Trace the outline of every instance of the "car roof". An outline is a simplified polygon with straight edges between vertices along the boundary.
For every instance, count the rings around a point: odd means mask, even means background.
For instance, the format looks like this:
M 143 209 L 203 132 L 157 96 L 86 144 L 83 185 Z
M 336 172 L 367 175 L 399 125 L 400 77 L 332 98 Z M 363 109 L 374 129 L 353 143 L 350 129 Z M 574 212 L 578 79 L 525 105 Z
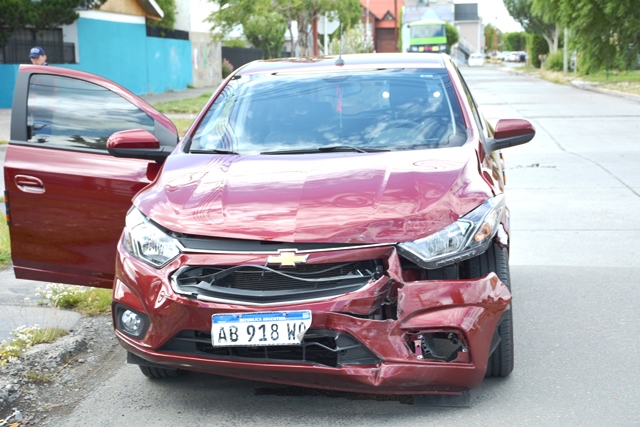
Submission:
M 254 61 L 245 65 L 238 70 L 237 74 L 269 74 L 317 71 L 337 71 L 343 69 L 368 69 L 391 68 L 445 68 L 445 61 L 450 58 L 447 54 L 433 53 L 375 53 L 371 54 L 358 54 L 309 57 L 283 58 L 278 59 Z M 337 61 L 342 58 L 342 65 Z

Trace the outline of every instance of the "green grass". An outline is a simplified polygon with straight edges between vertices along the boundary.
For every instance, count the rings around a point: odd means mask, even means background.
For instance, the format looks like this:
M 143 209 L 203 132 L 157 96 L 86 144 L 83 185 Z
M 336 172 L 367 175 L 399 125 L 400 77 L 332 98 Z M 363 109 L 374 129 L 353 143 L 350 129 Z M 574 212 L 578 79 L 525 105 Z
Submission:
M 30 347 L 42 343 L 50 343 L 67 334 L 67 331 L 61 328 L 46 328 L 42 329 L 35 325 L 30 327 L 21 326 L 15 329 L 10 332 L 13 338 L 8 341 L 3 341 L 0 344 L 0 367 L 16 359 Z
M 205 93 L 200 96 L 195 98 L 189 98 L 180 100 L 163 102 L 154 104 L 153 105 L 157 110 L 164 114 L 172 113 L 193 114 L 199 113 L 211 96 L 211 93 Z
M 617 71 L 611 70 L 608 74 L 608 78 L 606 71 L 600 71 L 594 74 L 585 75 L 580 77 L 584 80 L 587 81 L 602 83 L 607 83 L 636 82 L 640 83 L 640 70 L 624 71 Z
M 49 383 L 53 380 L 53 376 L 51 375 L 35 371 L 29 371 L 26 375 L 27 380 L 32 383 L 39 384 L 45 384 Z
M 44 288 L 39 287 L 36 294 L 40 299 L 40 305 L 50 305 L 54 307 L 67 308 L 75 310 L 80 312 L 84 315 L 91 316 L 109 312 L 111 307 L 112 291 L 108 289 L 49 283 Z
M 171 120 L 176 126 L 178 131 L 178 133 L 181 137 L 185 135 L 186 132 L 189 128 L 193 122 L 193 120 L 191 119 L 179 118 L 175 118 Z
M 5 269 L 11 262 L 11 250 L 10 243 L 9 230 L 6 221 L 2 220 L 4 221 L 0 221 L 0 269 Z

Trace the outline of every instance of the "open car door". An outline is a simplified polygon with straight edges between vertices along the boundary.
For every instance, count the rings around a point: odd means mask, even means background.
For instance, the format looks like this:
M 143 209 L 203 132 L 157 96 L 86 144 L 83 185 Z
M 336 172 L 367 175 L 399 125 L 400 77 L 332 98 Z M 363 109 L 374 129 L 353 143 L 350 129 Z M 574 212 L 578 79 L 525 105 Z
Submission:
M 115 132 L 132 129 L 143 129 L 153 134 L 168 152 L 178 143 L 178 134 L 174 124 L 143 100 L 115 83 L 94 75 L 74 70 L 53 67 L 28 65 L 20 67 L 14 93 L 10 140 L 4 164 L 5 196 L 14 270 L 17 278 L 102 287 L 111 287 L 114 279 L 116 246 L 125 223 L 125 218 L 133 196 L 153 180 L 159 168 L 156 161 L 112 157 L 107 150 L 107 139 Z

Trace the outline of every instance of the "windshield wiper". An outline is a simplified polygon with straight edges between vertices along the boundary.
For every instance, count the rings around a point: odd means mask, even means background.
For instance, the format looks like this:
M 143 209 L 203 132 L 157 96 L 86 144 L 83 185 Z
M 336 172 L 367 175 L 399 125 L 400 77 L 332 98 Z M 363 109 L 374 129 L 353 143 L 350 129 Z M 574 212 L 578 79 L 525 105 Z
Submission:
M 191 153 L 200 154 L 212 154 L 210 153 L 217 154 L 240 154 L 236 152 L 231 150 L 221 149 L 198 149 L 196 150 L 192 150 L 188 151 Z
M 328 152 L 348 152 L 369 153 L 376 152 L 391 151 L 388 149 L 365 149 L 357 147 L 344 145 L 336 145 L 334 146 L 324 146 L 316 148 L 293 150 L 282 150 L 261 152 L 260 154 L 267 155 L 295 154 L 308 154 Z
M 322 152 L 341 151 L 351 151 L 363 153 L 369 152 L 360 148 L 351 146 L 343 145 L 335 145 L 333 146 L 327 146 L 319 147 L 318 150 Z

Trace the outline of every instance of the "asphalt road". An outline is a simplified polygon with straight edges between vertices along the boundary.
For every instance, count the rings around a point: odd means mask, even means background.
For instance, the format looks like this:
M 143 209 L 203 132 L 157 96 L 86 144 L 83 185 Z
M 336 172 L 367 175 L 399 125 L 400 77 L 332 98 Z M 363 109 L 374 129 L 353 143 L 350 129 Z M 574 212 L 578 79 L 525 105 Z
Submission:
M 537 127 L 537 136 L 531 143 L 505 151 L 513 236 L 511 254 L 516 360 L 515 370 L 509 378 L 487 380 L 471 393 L 471 407 L 447 408 L 408 403 L 403 399 L 323 392 L 196 374 L 177 379 L 150 382 L 133 366 L 122 363 L 102 382 L 86 387 L 91 390 L 74 411 L 46 421 L 49 426 L 105 426 L 128 425 L 161 426 L 185 425 L 194 426 L 417 426 L 640 426 L 640 311 L 637 306 L 640 299 L 640 223 L 637 219 L 640 205 L 640 103 L 487 68 L 461 69 L 489 121 L 502 117 L 526 117 Z

